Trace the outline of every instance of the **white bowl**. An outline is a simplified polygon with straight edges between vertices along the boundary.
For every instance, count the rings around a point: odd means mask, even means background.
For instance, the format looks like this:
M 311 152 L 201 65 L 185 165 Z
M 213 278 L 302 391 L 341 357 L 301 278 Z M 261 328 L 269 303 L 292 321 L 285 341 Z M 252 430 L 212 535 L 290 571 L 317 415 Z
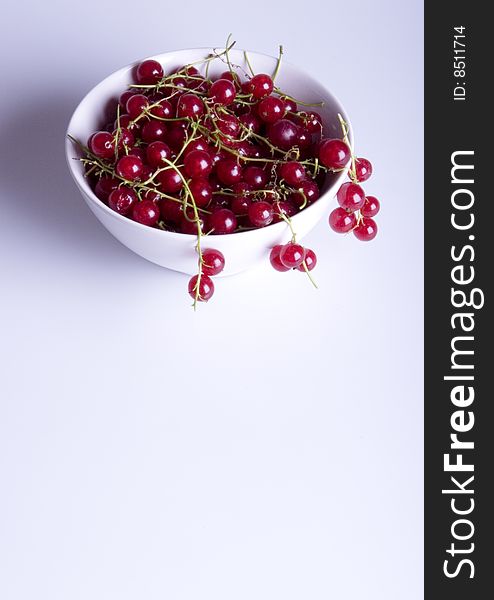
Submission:
M 84 175 L 82 163 L 74 159 L 80 155 L 72 142 L 66 138 L 66 155 L 70 172 L 90 209 L 110 233 L 131 250 L 149 261 L 170 269 L 190 274 L 197 273 L 196 237 L 192 235 L 169 232 L 145 226 L 118 214 L 96 197 Z M 222 275 L 229 275 L 240 272 L 267 258 L 269 251 L 274 245 L 288 242 L 291 237 L 288 225 L 283 221 L 264 228 L 226 235 L 212 235 L 202 238 L 202 248 L 213 247 L 218 249 L 225 255 L 226 265 Z M 114 72 L 91 90 L 80 103 L 73 114 L 66 133 L 85 143 L 90 134 L 99 129 L 105 121 L 105 109 L 132 81 L 133 71 L 137 62 Z M 304 102 L 324 102 L 324 106 L 316 109 L 323 117 L 325 137 L 341 137 L 341 127 L 337 116 L 339 112 L 350 127 L 349 139 L 352 143 L 352 133 L 349 119 L 339 101 L 317 81 L 300 69 L 284 61 L 275 83 L 287 93 Z M 345 171 L 327 178 L 324 188 L 319 199 L 313 204 L 291 218 L 298 239 L 302 239 L 329 210 L 341 181 L 347 175 Z M 160 62 L 166 71 L 197 61 L 212 53 L 211 49 L 200 48 L 170 52 L 150 57 Z M 275 69 L 277 58 L 249 51 L 249 58 L 255 72 L 272 74 Z M 233 63 L 247 69 L 243 51 L 232 49 L 230 56 Z M 227 68 L 219 59 L 210 64 L 209 76 L 218 75 Z

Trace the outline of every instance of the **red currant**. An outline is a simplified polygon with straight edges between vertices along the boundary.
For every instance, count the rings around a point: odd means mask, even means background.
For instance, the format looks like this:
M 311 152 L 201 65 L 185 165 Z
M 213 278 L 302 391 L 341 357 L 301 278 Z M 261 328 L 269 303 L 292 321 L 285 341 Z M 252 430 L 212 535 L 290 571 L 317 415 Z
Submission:
M 268 178 L 266 171 L 259 167 L 255 166 L 249 166 L 244 169 L 243 176 L 244 181 L 251 186 L 253 190 L 258 190 L 263 188 L 267 182 Z
M 144 124 L 142 128 L 141 134 L 142 140 L 148 143 L 164 139 L 166 134 L 166 127 L 163 122 L 155 120 L 151 120 Z
M 226 234 L 233 233 L 237 226 L 237 220 L 235 214 L 230 210 L 225 208 L 221 208 L 211 214 L 210 219 L 210 224 L 214 234 Z
M 294 242 L 290 242 L 282 247 L 280 251 L 280 260 L 283 265 L 288 268 L 295 268 L 299 266 L 303 261 L 305 256 L 305 252 L 304 248 L 300 245 Z
M 158 221 L 160 213 L 158 208 L 156 204 L 149 200 L 142 200 L 142 201 L 135 203 L 133 207 L 132 214 L 133 219 L 139 223 L 152 227 L 155 226 Z
M 234 83 L 226 79 L 219 79 L 210 86 L 209 92 L 209 96 L 215 104 L 226 105 L 224 106 L 231 104 L 234 100 L 236 96 L 236 91 Z
M 149 100 L 145 95 L 141 94 L 133 94 L 127 101 L 126 108 L 127 112 L 131 119 L 135 119 L 141 115 L 147 108 L 149 104 Z
M 291 269 L 285 266 L 280 259 L 280 252 L 284 245 L 277 245 L 273 247 L 270 253 L 270 263 L 274 269 L 280 272 L 285 272 Z
M 229 186 L 241 180 L 243 175 L 242 169 L 236 160 L 227 158 L 219 161 L 216 166 L 216 172 L 219 180 L 222 183 Z
M 116 167 L 116 173 L 121 177 L 128 181 L 134 181 L 140 178 L 142 174 L 143 170 L 143 164 L 141 159 L 136 156 L 129 155 L 123 157 L 118 160 Z
M 262 99 L 259 103 L 257 108 L 260 118 L 265 122 L 270 124 L 275 122 L 284 117 L 286 110 L 286 103 L 281 99 L 273 96 L 269 96 Z
M 88 146 L 90 151 L 99 158 L 107 159 L 114 157 L 115 151 L 113 134 L 103 131 L 99 131 L 91 136 L 88 141 Z
M 164 73 L 161 64 L 154 60 L 150 59 L 144 61 L 139 64 L 136 71 L 136 75 L 137 83 L 145 85 L 151 85 L 156 84 L 159 80 L 163 78 Z
M 356 182 L 363 182 L 367 180 L 371 177 L 373 169 L 370 161 L 364 158 L 355 158 L 355 166 Z
M 361 220 L 360 224 L 355 227 L 353 231 L 355 237 L 361 241 L 371 241 L 376 237 L 378 230 L 376 222 L 371 218 L 365 218 Z
M 272 78 L 268 75 L 264 74 L 258 74 L 251 78 L 247 83 L 246 87 L 248 91 L 253 97 L 257 99 L 262 98 L 271 94 L 273 90 L 274 86 Z
M 367 196 L 364 205 L 361 209 L 361 213 L 363 217 L 373 217 L 378 214 L 380 208 L 380 204 L 378 199 L 373 196 Z
M 155 141 L 148 145 L 146 149 L 146 155 L 147 161 L 151 167 L 157 168 L 165 166 L 167 160 L 169 161 L 171 157 L 171 151 L 168 145 L 161 141 Z
M 178 192 L 183 188 L 183 181 L 179 173 L 173 168 L 169 168 L 159 173 L 156 177 L 159 183 L 161 190 L 166 193 L 171 194 Z
M 191 178 L 206 177 L 212 172 L 212 162 L 210 154 L 206 151 L 202 150 L 193 150 L 184 157 L 184 169 L 186 174 Z
M 271 143 L 282 150 L 288 150 L 296 144 L 300 132 L 298 126 L 287 119 L 280 119 L 271 125 L 268 130 L 268 137 Z
M 200 97 L 196 95 L 191 93 L 187 93 L 182 95 L 179 100 L 177 106 L 177 117 L 181 117 L 198 118 L 204 114 L 204 104 Z
M 315 267 L 317 263 L 317 259 L 316 255 L 314 251 L 310 249 L 305 249 L 305 257 L 303 261 L 297 268 L 300 272 L 305 272 L 304 263 L 308 271 L 312 271 Z
M 341 186 L 337 193 L 337 201 L 342 208 L 350 212 L 353 212 L 362 208 L 365 202 L 365 194 L 363 189 L 357 184 L 350 182 L 348 182 L 341 185 Z
M 112 191 L 109 196 L 109 206 L 116 212 L 122 215 L 127 215 L 132 207 L 135 203 L 137 199 L 136 195 L 133 190 L 125 187 L 121 187 Z
M 294 161 L 290 161 L 282 164 L 279 168 L 280 177 L 284 179 L 288 185 L 295 187 L 300 185 L 307 177 L 305 169 L 299 162 Z
M 351 153 L 350 149 L 346 143 L 339 139 L 325 139 L 319 145 L 319 159 L 324 166 L 331 169 L 339 169 L 344 168 L 351 158 Z
M 356 217 L 354 213 L 349 213 L 341 207 L 335 209 L 330 213 L 329 220 L 330 227 L 337 233 L 346 233 L 353 229 L 356 224 Z
M 257 202 L 253 202 L 248 208 L 248 213 L 249 221 L 256 227 L 263 227 L 268 225 L 273 222 L 274 213 L 273 208 L 271 204 L 265 201 L 259 201 Z
M 190 181 L 189 186 L 192 196 L 197 207 L 202 208 L 208 205 L 212 198 L 212 189 L 209 183 L 206 179 L 201 178 L 197 178 Z
M 214 285 L 212 280 L 208 275 L 202 274 L 199 279 L 199 275 L 194 275 L 190 280 L 188 286 L 188 291 L 190 296 L 194 299 L 202 302 L 206 302 L 213 296 L 214 292 Z
M 202 255 L 203 260 L 202 265 L 202 271 L 205 275 L 209 276 L 213 276 L 217 275 L 224 269 L 225 263 L 225 259 L 223 254 L 219 250 L 211 248 L 203 250 Z

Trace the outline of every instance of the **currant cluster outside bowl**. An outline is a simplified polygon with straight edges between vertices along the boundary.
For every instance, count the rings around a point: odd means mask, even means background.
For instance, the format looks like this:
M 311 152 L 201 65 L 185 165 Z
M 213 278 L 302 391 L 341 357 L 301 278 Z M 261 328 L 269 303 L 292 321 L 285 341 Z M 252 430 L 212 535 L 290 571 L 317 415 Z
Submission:
M 163 267 L 189 274 L 195 274 L 197 270 L 196 235 L 176 233 L 148 227 L 115 212 L 100 200 L 94 193 L 85 177 L 82 163 L 75 159 L 81 156 L 71 141 L 66 138 L 66 156 L 70 172 L 90 209 L 107 230 L 124 245 L 142 257 Z M 203 248 L 215 248 L 221 251 L 227 260 L 221 276 L 234 274 L 245 270 L 263 261 L 268 261 L 271 247 L 289 242 L 291 235 L 288 225 L 283 221 L 265 227 L 237 233 L 202 237 L 201 244 Z M 353 136 L 349 119 L 343 107 L 332 93 L 304 71 L 284 61 L 276 80 L 278 87 L 299 100 L 310 103 L 323 102 L 323 106 L 316 109 L 324 120 L 323 136 L 327 138 L 342 138 L 339 113 L 349 126 L 349 139 L 353 144 Z M 85 143 L 91 133 L 100 129 L 105 120 L 105 107 L 133 82 L 133 74 L 139 61 L 113 73 L 92 89 L 81 102 L 73 114 L 66 133 Z M 318 200 L 291 218 L 293 227 L 299 241 L 328 213 L 337 191 L 347 174 L 346 170 L 327 177 Z M 161 63 L 166 73 L 176 68 L 202 59 L 212 52 L 208 47 L 169 52 L 151 57 Z M 249 51 L 249 59 L 256 73 L 274 73 L 277 61 L 275 57 Z M 243 50 L 231 50 L 230 55 L 231 62 L 248 70 Z M 225 65 L 219 58 L 210 64 L 209 77 L 213 78 L 225 71 Z

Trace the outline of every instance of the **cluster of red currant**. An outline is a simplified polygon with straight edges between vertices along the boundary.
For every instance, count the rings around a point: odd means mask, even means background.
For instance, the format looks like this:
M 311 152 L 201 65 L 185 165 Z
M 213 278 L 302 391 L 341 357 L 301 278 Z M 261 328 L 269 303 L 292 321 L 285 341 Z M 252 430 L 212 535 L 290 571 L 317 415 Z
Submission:
M 262 227 L 284 220 L 291 227 L 290 217 L 317 200 L 327 174 L 340 171 L 352 160 L 351 176 L 353 188 L 347 192 L 340 191 L 338 197 L 346 218 L 329 220 L 337 231 L 354 229 L 356 235 L 368 221 L 369 208 L 356 202 L 357 174 L 362 177 L 364 163 L 351 157 L 345 125 L 342 120 L 344 140 L 322 140 L 322 119 L 317 112 L 304 108 L 314 106 L 296 100 L 275 86 L 275 80 L 280 67 L 282 50 L 274 75 L 248 73 L 230 62 L 228 53 L 232 46 L 227 44 L 225 51 L 214 53 L 197 63 L 179 68 L 166 75 L 158 61 L 147 60 L 139 64 L 135 72 L 135 83 L 122 93 L 116 105 L 114 119 L 103 129 L 91 135 L 86 145 L 77 142 L 82 149 L 86 173 L 97 196 L 116 212 L 144 225 L 197 236 L 196 250 L 199 256 L 199 272 L 189 283 L 189 292 L 196 302 L 209 300 L 215 290 L 211 277 L 223 270 L 225 259 L 218 250 L 201 250 L 201 236 L 232 233 Z M 293 230 L 293 242 L 271 252 L 271 261 L 277 270 L 299 269 L 309 273 L 317 263 L 314 252 L 298 246 Z M 209 65 L 216 60 L 222 60 L 229 68 L 214 80 L 208 77 Z M 196 68 L 202 64 L 204 75 Z

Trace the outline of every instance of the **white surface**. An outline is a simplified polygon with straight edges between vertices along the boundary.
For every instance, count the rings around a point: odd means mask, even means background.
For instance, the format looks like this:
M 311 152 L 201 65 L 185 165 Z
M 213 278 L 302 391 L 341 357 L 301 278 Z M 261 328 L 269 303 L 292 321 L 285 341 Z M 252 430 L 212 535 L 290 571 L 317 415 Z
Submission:
M 156 228 L 150 228 L 118 214 L 98 199 L 91 189 L 80 161 L 73 160 L 81 154 L 68 137 L 65 144 L 67 161 L 70 172 L 89 207 L 102 224 L 123 244 L 144 258 L 158 265 L 191 275 L 197 272 L 196 236 L 165 232 Z M 244 271 L 265 261 L 271 249 L 278 244 L 290 242 L 292 235 L 289 226 L 283 221 L 268 227 L 238 234 L 205 237 L 202 241 L 202 248 L 217 248 L 226 258 L 226 263 L 221 275 L 227 276 Z M 275 82 L 278 86 L 303 102 L 323 102 L 324 106 L 319 111 L 324 123 L 323 134 L 327 137 L 341 136 L 340 115 L 348 125 L 350 145 L 353 139 L 349 117 L 333 94 L 301 69 L 285 62 Z M 108 76 L 87 94 L 76 109 L 69 122 L 68 131 L 70 138 L 85 142 L 93 132 L 101 127 L 105 107 L 118 97 L 133 82 L 132 75 L 136 65 L 129 65 Z M 342 182 L 347 179 L 347 169 L 341 172 L 327 177 L 320 199 L 293 217 L 292 224 L 299 242 L 336 204 L 335 196 Z M 179 66 L 197 63 L 213 52 L 211 48 L 175 51 L 153 56 L 163 67 L 166 74 Z M 250 63 L 255 73 L 273 73 L 277 65 L 276 58 L 250 51 Z M 247 72 L 248 67 L 243 50 L 233 48 L 229 54 L 231 62 Z M 218 59 L 208 63 L 210 78 L 218 77 L 225 69 L 225 62 Z M 201 73 L 205 72 L 205 66 L 198 65 Z
M 284 2 L 216 3 L 168 3 L 137 10 L 136 3 L 87 1 L 83 4 L 20 2 L 4 6 L 0 54 L 2 64 L 0 188 L 1 351 L 0 450 L 0 599 L 5 600 L 198 600 L 327 600 L 415 600 L 422 597 L 422 19 L 419 2 L 321 3 L 318 8 Z M 365 188 L 382 200 L 379 239 L 368 245 L 333 234 L 324 221 L 305 240 L 318 252 L 317 293 L 300 273 L 277 274 L 267 267 L 218 282 L 215 298 L 194 315 L 186 295 L 187 277 L 150 264 L 124 248 L 102 228 L 84 204 L 67 171 L 63 155 L 63 135 L 70 114 L 82 96 L 105 75 L 139 57 L 180 47 L 221 45 L 231 29 L 239 43 L 271 54 L 281 41 L 291 62 L 308 68 L 339 96 L 352 118 L 358 149 L 375 163 L 375 175 Z

